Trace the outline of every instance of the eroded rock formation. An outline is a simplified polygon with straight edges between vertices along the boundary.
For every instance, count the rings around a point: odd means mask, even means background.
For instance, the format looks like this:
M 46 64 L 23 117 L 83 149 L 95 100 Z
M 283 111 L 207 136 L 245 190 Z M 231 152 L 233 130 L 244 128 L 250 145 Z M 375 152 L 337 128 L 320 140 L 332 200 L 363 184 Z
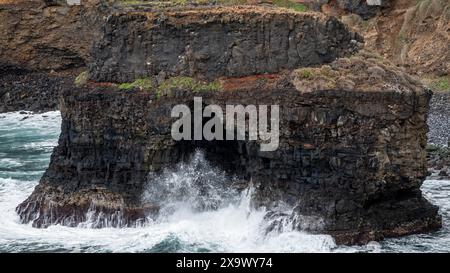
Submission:
M 151 200 L 143 203 L 141 198 L 145 185 L 152 185 L 151 175 L 188 158 L 196 148 L 204 149 L 207 159 L 247 184 L 252 183 L 254 205 L 276 212 L 280 204 L 294 208 L 291 217 L 296 228 L 333 235 L 338 243 L 352 244 L 438 229 L 442 224 L 436 208 L 422 197 L 420 187 L 427 173 L 426 160 L 426 119 L 431 92 L 400 69 L 375 54 L 364 52 L 351 56 L 357 48 L 356 36 L 336 20 L 312 13 L 302 14 L 265 8 L 251 9 L 212 8 L 179 12 L 171 10 L 156 14 L 119 14 L 108 20 L 102 40 L 98 43 L 103 51 L 95 51 L 95 60 L 90 67 L 91 79 L 123 82 L 146 76 L 154 84 L 150 87 L 121 90 L 114 83 L 90 81 L 83 86 L 65 90 L 61 95 L 62 131 L 58 145 L 53 152 L 50 165 L 32 195 L 16 208 L 22 221 L 38 227 L 45 227 L 51 224 L 75 225 L 87 219 L 87 211 L 96 214 L 100 220 L 95 226 L 131 226 L 157 214 L 161 204 Z M 175 141 L 171 136 L 171 108 L 179 103 L 192 106 L 193 96 L 202 96 L 204 104 L 280 105 L 280 146 L 275 152 L 261 152 L 259 141 Z M 199 79 L 216 79 L 221 88 L 204 88 L 201 93 L 189 86 L 166 86 L 163 93 L 157 84 L 179 74 L 193 76 Z M 180 62 L 174 55 L 193 59 Z M 241 48 L 236 56 L 233 48 Z M 280 46 L 288 51 L 277 52 Z M 276 33 L 271 29 L 277 25 Z

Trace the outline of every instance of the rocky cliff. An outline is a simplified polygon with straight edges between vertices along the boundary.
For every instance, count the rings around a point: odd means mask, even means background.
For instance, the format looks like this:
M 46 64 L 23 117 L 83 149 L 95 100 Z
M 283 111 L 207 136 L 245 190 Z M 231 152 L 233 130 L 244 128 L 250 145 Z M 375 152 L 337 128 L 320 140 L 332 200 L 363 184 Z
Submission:
M 265 73 L 275 73 L 281 70 L 330 62 L 336 58 L 351 52 L 352 47 L 348 46 L 352 39 L 356 43 L 357 35 L 344 31 L 344 26 L 334 18 L 327 18 L 318 14 L 296 13 L 281 9 L 267 9 L 256 7 L 241 7 L 239 8 L 214 8 L 207 11 L 194 9 L 144 13 L 130 13 L 110 16 L 106 23 L 103 38 L 94 46 L 93 61 L 89 67 L 89 73 L 92 80 L 111 82 L 130 82 L 138 78 L 163 73 L 166 77 L 180 75 L 212 79 L 222 76 L 241 76 Z
M 90 54 L 93 40 L 100 35 L 100 31 L 106 16 L 112 10 L 107 1 L 99 0 L 83 0 L 83 6 L 69 6 L 59 1 L 34 1 L 22 0 L 18 1 L 2 0 L 0 4 L 0 62 L 0 112 L 24 110 L 33 111 L 45 111 L 58 109 L 58 96 L 63 87 L 68 88 L 72 85 L 76 75 L 85 67 L 90 60 Z
M 197 149 L 203 149 L 208 160 L 238 180 L 243 187 L 253 187 L 253 206 L 265 207 L 275 215 L 283 205 L 293 208 L 292 215 L 286 215 L 297 229 L 332 234 L 338 243 L 357 244 L 389 237 L 434 230 L 440 227 L 441 221 L 436 208 L 422 197 L 420 187 L 426 175 L 426 123 L 430 91 L 403 71 L 375 54 L 366 52 L 355 53 L 359 48 L 357 38 L 339 21 L 322 15 L 264 8 L 252 9 L 210 8 L 179 11 L 170 10 L 156 14 L 117 14 L 109 19 L 97 47 L 104 50 L 94 49 L 95 60 L 90 66 L 90 80 L 83 86 L 64 90 L 59 101 L 63 119 L 61 137 L 52 155 L 50 165 L 32 195 L 16 208 L 21 220 L 37 227 L 45 227 L 51 224 L 76 225 L 95 215 L 95 226 L 134 226 L 156 216 L 161 205 L 159 200 L 141 200 L 144 188 L 155 184 L 154 175 L 187 159 Z M 175 141 L 171 135 L 172 119 L 170 113 L 174 105 L 185 104 L 192 108 L 194 96 L 201 96 L 205 105 L 280 105 L 280 147 L 274 152 L 261 152 L 261 141 L 240 140 L 232 141 Z M 124 82 L 137 79 L 141 81 L 119 85 L 101 80 Z M 280 46 L 287 51 L 276 51 Z M 216 49 L 211 51 L 205 44 Z
M 8 1 L 0 2 L 0 37 L 0 64 L 6 64 L 20 67 L 28 70 L 41 72 L 55 70 L 62 70 L 70 68 L 84 67 L 90 59 L 90 52 L 94 38 L 100 35 L 100 28 L 109 9 L 106 1 L 96 0 L 90 0 L 84 1 L 84 6 L 50 5 L 38 0 L 39 1 Z
M 424 77 L 441 77 L 450 75 L 450 36 L 450 1 L 446 0 L 425 0 L 421 1 L 399 0 L 391 0 L 388 5 L 380 9 L 376 16 L 372 18 L 366 18 L 353 14 L 339 12 L 338 9 L 331 7 L 324 11 L 338 16 L 347 24 L 364 36 L 366 43 L 366 47 L 378 52 L 381 55 L 407 68 L 410 73 L 415 73 Z

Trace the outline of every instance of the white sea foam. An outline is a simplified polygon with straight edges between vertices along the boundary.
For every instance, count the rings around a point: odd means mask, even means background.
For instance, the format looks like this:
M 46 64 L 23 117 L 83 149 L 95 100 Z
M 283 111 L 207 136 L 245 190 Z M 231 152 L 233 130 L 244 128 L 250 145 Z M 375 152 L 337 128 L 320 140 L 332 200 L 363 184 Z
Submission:
M 240 194 L 223 185 L 228 179 L 224 173 L 208 164 L 201 153 L 196 153 L 191 163 L 179 165 L 175 170 L 167 171 L 161 177 L 161 186 L 172 200 L 166 204 L 166 214 L 160 220 L 138 228 L 105 228 L 101 229 L 73 228 L 62 226 L 52 226 L 46 229 L 37 229 L 20 223 L 14 208 L 31 193 L 38 181 L 24 181 L 12 178 L 0 178 L 0 247 L 0 251 L 130 251 L 186 251 L 277 252 L 330 251 L 334 245 L 330 236 L 312 235 L 300 232 L 272 233 L 265 235 L 266 220 L 264 219 L 265 211 L 252 209 L 249 203 L 251 192 Z M 8 148 L 25 150 L 34 153 L 33 157 L 22 156 L 14 159 L 18 166 L 32 160 L 41 163 L 43 170 L 49 158 L 48 150 L 41 148 L 56 145 L 57 137 L 60 125 L 60 116 L 58 112 L 53 112 L 36 115 L 15 112 L 1 115 L 0 116 L 0 138 L 13 141 Z M 9 158 L 15 152 L 0 147 L 0 152 L 5 155 L 3 163 L 12 162 Z M 156 192 L 149 188 L 144 198 L 155 198 Z M 13 173 L 14 166 L 9 163 L 9 172 Z M 35 155 L 36 151 L 42 152 L 40 156 Z M 180 196 L 179 192 L 189 193 Z M 29 137 L 16 138 L 25 135 Z
M 102 229 L 74 228 L 59 226 L 52 226 L 46 229 L 36 229 L 29 225 L 20 224 L 18 217 L 14 210 L 15 206 L 26 198 L 32 191 L 35 182 L 27 182 L 10 179 L 0 179 L 0 242 L 2 251 L 17 251 L 25 249 L 18 248 L 17 244 L 22 244 L 30 250 L 39 251 L 65 249 L 71 251 L 110 251 L 115 252 L 158 251 L 152 249 L 165 242 L 169 245 L 160 249 L 162 251 L 201 251 L 202 249 L 210 251 L 255 252 L 328 252 L 335 246 L 330 236 L 312 235 L 300 232 L 290 232 L 265 235 L 264 230 L 265 224 L 264 211 L 249 209 L 245 195 L 239 203 L 226 206 L 217 210 L 198 212 L 188 207 L 180 208 L 162 221 L 151 223 L 145 227 L 133 228 L 106 228 Z
M 2 167 L 6 167 L 6 168 L 22 166 L 22 163 L 17 160 L 9 158 L 0 158 L 0 166 Z

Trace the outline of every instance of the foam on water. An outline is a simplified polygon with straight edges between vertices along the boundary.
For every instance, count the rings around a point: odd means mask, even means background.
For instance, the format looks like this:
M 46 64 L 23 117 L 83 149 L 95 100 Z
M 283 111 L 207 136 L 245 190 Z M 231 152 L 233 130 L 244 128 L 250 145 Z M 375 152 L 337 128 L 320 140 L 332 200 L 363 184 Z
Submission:
M 205 161 L 201 154 L 197 153 L 190 163 L 181 164 L 172 170 L 168 170 L 159 177 L 157 188 L 165 194 L 160 195 L 150 187 L 142 199 L 159 198 L 167 200 L 165 216 L 140 228 L 112 228 L 94 229 L 79 227 L 52 226 L 46 229 L 38 229 L 20 223 L 14 208 L 31 193 L 48 164 L 52 147 L 57 144 L 61 119 L 58 111 L 35 115 L 15 113 L 0 114 L 0 252 L 41 251 L 66 252 L 219 252 L 352 252 L 356 251 L 373 252 L 450 251 L 450 231 L 448 222 L 450 209 L 448 199 L 450 195 L 450 181 L 428 181 L 423 185 L 427 198 L 441 207 L 444 220 L 444 228 L 435 234 L 410 236 L 403 238 L 386 240 L 380 244 L 375 242 L 363 247 L 337 247 L 329 235 L 313 235 L 288 229 L 281 233 L 273 232 L 266 234 L 266 228 L 269 223 L 265 219 L 266 211 L 252 208 L 250 204 L 251 192 L 247 190 L 240 194 L 222 187 L 222 182 L 229 178 Z M 204 186 L 206 181 L 215 187 L 200 190 L 196 185 L 201 182 Z M 176 195 L 174 188 L 189 195 Z
M 134 252 L 149 251 L 175 252 L 202 251 L 263 252 L 276 252 L 293 251 L 298 252 L 311 251 L 318 252 L 330 251 L 334 246 L 332 239 L 328 236 L 316 235 L 310 235 L 299 232 L 288 232 L 280 234 L 265 235 L 265 212 L 250 209 L 247 195 L 244 193 L 240 202 L 222 207 L 217 210 L 210 210 L 199 212 L 190 207 L 180 207 L 173 213 L 166 217 L 161 221 L 151 223 L 144 227 L 134 228 L 106 228 L 102 229 L 74 228 L 59 226 L 52 226 L 46 229 L 37 229 L 28 225 L 20 224 L 14 208 L 19 202 L 23 201 L 32 190 L 36 183 L 0 178 L 0 185 L 0 247 L 0 251 L 108 251 L 117 252 L 130 251 Z

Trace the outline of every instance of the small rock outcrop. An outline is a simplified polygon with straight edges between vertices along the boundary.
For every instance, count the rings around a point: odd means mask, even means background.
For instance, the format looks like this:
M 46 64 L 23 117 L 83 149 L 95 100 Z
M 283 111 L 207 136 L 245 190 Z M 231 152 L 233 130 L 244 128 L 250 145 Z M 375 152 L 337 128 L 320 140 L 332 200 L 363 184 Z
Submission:
M 390 5 L 392 1 L 388 0 L 306 0 L 305 3 L 311 8 L 315 10 L 329 12 L 327 11 L 332 11 L 335 15 L 340 14 L 346 14 L 350 13 L 359 15 L 364 19 L 369 19 L 374 17 L 379 14 L 381 10 L 385 7 Z

